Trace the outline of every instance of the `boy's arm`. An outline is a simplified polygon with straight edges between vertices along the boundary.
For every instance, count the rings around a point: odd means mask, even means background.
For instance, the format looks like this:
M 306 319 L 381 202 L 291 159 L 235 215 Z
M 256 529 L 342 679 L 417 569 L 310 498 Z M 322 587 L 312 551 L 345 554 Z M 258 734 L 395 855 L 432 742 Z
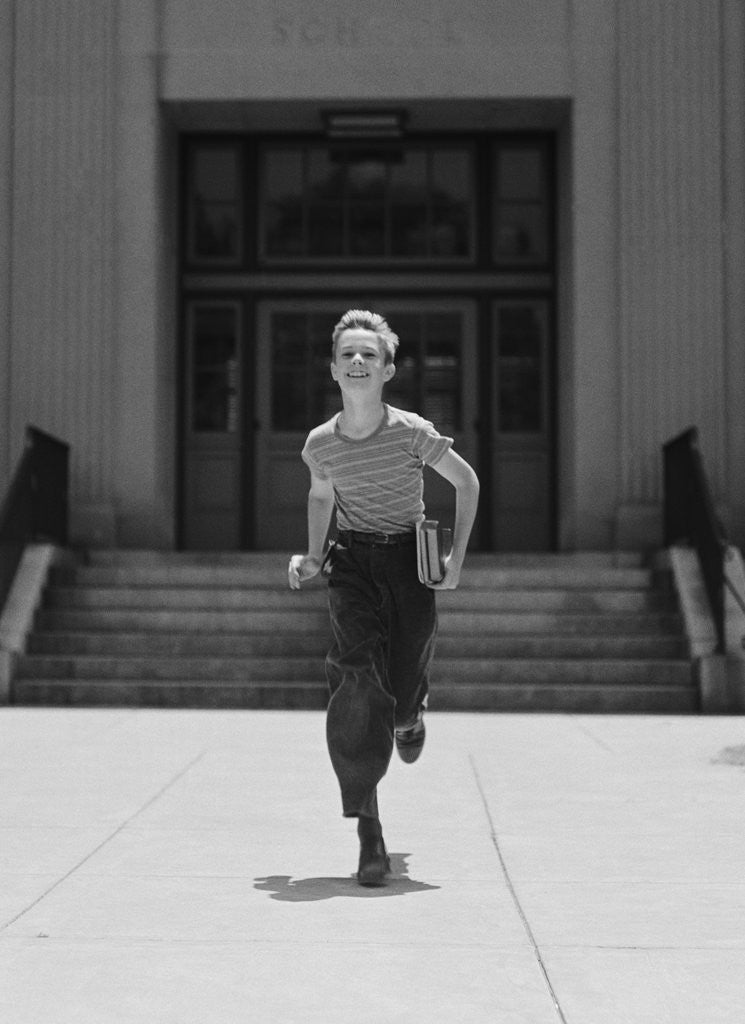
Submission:
M 456 491 L 456 504 L 452 552 L 445 565 L 445 575 L 439 583 L 431 585 L 433 589 L 453 589 L 457 587 L 468 541 L 476 514 L 480 487 L 477 475 L 470 465 L 450 448 L 432 468 L 452 484 Z
M 329 527 L 334 504 L 334 494 L 332 481 L 319 478 L 311 470 L 311 483 L 308 499 L 307 515 L 308 523 L 308 554 L 296 554 L 291 557 L 288 572 L 288 581 L 291 589 L 299 589 L 302 582 L 313 577 L 320 571 L 323 555 L 323 548 Z

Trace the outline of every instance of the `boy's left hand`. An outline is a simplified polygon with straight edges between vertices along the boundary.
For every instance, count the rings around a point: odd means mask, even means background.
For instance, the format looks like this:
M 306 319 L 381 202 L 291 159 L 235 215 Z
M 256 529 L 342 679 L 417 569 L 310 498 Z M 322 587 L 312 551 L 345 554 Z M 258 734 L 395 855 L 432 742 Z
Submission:
M 288 581 L 291 589 L 300 589 L 301 583 L 310 579 L 317 575 L 321 569 L 321 560 L 310 555 L 296 554 L 290 557 L 288 572 Z
M 461 565 L 454 562 L 450 556 L 445 563 L 445 573 L 442 580 L 436 583 L 427 584 L 431 589 L 438 590 L 453 590 L 458 587 L 461 570 Z

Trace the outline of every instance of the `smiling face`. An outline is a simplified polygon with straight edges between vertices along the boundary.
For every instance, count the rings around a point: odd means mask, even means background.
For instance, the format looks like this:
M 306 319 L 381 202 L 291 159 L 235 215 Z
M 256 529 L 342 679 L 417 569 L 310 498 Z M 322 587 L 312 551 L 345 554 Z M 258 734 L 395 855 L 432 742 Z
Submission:
M 362 328 L 350 328 L 342 333 L 337 342 L 334 360 L 331 364 L 331 375 L 343 391 L 382 391 L 383 385 L 395 375 L 395 364 L 385 361 L 385 347 L 373 331 Z

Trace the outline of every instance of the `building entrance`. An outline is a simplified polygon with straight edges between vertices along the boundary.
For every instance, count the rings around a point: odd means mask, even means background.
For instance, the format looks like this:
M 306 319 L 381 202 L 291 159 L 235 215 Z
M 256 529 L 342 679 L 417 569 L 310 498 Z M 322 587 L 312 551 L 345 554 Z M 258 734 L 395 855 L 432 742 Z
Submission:
M 533 136 L 495 140 L 421 140 L 391 149 L 334 148 L 315 139 L 263 143 L 245 139 L 193 138 L 185 141 L 185 242 L 183 278 L 181 546 L 194 549 L 295 549 L 305 544 L 308 474 L 298 455 L 308 431 L 340 409 L 339 389 L 330 376 L 331 332 L 344 309 L 373 308 L 386 316 L 401 340 L 395 376 L 387 387 L 386 401 L 430 418 L 480 474 L 483 494 L 472 546 L 487 550 L 547 550 L 553 546 L 554 432 L 552 411 L 554 370 L 551 139 Z M 446 521 L 453 518 L 453 491 L 435 472 L 425 472 L 427 513 Z

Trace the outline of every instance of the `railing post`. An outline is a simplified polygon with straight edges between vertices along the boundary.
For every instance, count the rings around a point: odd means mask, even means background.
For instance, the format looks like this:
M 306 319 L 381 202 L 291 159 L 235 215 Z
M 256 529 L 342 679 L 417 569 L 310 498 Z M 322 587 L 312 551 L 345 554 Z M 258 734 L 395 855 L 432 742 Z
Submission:
M 68 540 L 69 445 L 34 427 L 29 426 L 26 431 L 25 448 L 0 507 L 0 606 L 8 593 L 25 545 L 31 540 L 51 540 L 65 547 Z
M 30 484 L 32 495 L 33 520 L 31 526 L 32 536 L 36 539 L 51 539 L 64 546 L 68 540 L 69 445 L 30 425 L 27 429 L 27 442 L 31 447 L 32 454 Z
M 696 549 L 705 583 L 717 637 L 717 653 L 724 653 L 726 648 L 724 602 L 724 564 L 727 542 L 723 527 L 716 514 L 698 445 L 698 429 L 691 427 L 663 445 L 664 471 L 664 540 L 667 547 L 677 543 L 691 544 Z

